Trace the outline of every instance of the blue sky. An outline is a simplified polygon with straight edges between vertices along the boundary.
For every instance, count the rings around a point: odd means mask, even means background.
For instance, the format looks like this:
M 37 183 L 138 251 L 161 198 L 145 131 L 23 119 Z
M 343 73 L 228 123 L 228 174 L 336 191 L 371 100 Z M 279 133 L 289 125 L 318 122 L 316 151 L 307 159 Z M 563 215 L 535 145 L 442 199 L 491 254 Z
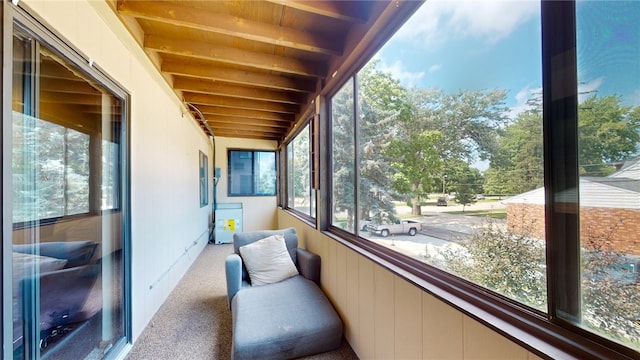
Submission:
M 512 109 L 511 117 L 525 109 L 526 100 L 541 93 L 540 3 L 535 1 L 457 1 L 429 0 L 414 15 L 380 51 L 376 57 L 381 60 L 380 69 L 390 72 L 407 87 L 437 87 L 452 92 L 462 89 L 504 89 L 508 91 L 507 105 Z M 578 24 L 578 52 L 580 92 L 596 92 L 600 97 L 614 93 L 622 95 L 625 104 L 640 106 L 640 19 L 640 1 L 623 2 L 619 1 L 579 1 L 577 6 Z

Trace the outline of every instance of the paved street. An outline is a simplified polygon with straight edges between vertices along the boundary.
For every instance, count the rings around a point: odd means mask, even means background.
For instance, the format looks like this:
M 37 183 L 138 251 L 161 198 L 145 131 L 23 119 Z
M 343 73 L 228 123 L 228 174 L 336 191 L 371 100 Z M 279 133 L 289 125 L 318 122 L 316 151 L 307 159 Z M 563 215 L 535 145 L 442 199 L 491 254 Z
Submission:
M 461 211 L 463 206 L 457 204 L 444 207 L 428 206 L 423 206 L 423 216 L 413 218 L 423 223 L 423 230 L 414 236 L 403 234 L 392 235 L 386 238 L 366 233 L 360 234 L 375 242 L 392 248 L 407 255 L 421 259 L 427 254 L 438 257 L 439 252 L 449 249 L 453 250 L 461 248 L 459 243 L 469 238 L 475 230 L 484 226 L 488 223 L 489 219 L 485 217 L 455 214 L 447 213 Z M 465 211 L 503 209 L 504 205 L 498 202 L 482 202 L 465 207 Z M 398 206 L 397 212 L 407 214 L 412 210 L 406 206 Z M 492 219 L 496 223 L 504 223 L 504 220 Z

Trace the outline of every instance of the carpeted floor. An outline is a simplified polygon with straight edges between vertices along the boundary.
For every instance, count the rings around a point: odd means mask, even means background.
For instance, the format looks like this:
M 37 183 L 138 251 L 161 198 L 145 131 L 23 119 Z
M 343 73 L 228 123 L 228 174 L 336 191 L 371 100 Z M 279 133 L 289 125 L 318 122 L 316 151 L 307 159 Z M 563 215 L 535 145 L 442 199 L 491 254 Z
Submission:
M 208 359 L 230 359 L 231 345 L 231 316 L 226 297 L 226 286 L 224 274 L 224 259 L 234 250 L 230 243 L 220 245 L 208 245 L 150 322 L 125 359 L 129 360 L 150 359 L 156 360 L 183 359 L 193 360 Z M 358 359 L 347 342 L 343 341 L 342 346 L 334 351 L 308 357 L 304 359 L 322 360 L 339 359 Z

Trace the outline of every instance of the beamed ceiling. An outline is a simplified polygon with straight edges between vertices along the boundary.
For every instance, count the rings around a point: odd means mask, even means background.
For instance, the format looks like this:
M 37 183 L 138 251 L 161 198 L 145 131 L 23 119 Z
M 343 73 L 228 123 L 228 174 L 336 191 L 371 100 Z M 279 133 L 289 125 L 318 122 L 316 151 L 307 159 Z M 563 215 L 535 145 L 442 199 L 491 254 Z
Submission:
M 205 132 L 212 131 L 216 136 L 274 140 L 281 142 L 293 127 L 296 122 L 313 113 L 313 101 L 337 75 L 356 65 L 360 56 L 370 52 L 384 40 L 381 34 L 387 33 L 418 7 L 417 2 L 272 0 L 268 1 L 169 1 L 107 0 L 122 21 L 180 98 L 187 104 L 194 105 L 204 116 L 202 127 Z M 197 120 L 201 117 L 188 106 Z

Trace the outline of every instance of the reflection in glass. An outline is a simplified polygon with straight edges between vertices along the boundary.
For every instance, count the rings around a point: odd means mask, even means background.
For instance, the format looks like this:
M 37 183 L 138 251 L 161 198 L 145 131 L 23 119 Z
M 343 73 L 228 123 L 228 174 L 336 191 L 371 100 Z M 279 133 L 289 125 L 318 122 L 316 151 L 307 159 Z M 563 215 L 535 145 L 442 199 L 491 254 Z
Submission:
M 308 216 L 315 217 L 315 195 L 314 191 L 311 187 L 311 169 L 310 146 L 310 127 L 308 123 L 287 147 L 288 161 L 288 171 L 289 177 L 288 182 L 289 190 L 288 204 L 290 208 L 300 211 Z
M 274 151 L 229 150 L 228 154 L 229 164 L 229 196 L 272 196 L 276 194 L 276 160 Z
M 332 225 L 354 233 L 356 212 L 355 205 L 355 132 L 354 96 L 353 89 L 353 79 L 347 82 L 331 99 L 332 136 L 331 145 L 333 182 L 332 187 Z
M 276 195 L 276 163 L 275 152 L 256 152 L 256 167 L 255 171 L 257 180 L 258 182 L 256 195 Z
M 582 324 L 586 328 L 636 349 L 640 349 L 640 244 L 638 240 L 640 217 L 640 87 L 640 21 L 640 3 L 635 1 L 593 2 L 579 1 L 576 6 L 578 59 L 578 140 L 578 155 L 580 178 L 580 213 L 582 268 Z
M 13 183 L 12 210 L 13 225 L 12 240 L 13 353 L 15 359 L 30 358 L 103 358 L 112 346 L 124 336 L 123 308 L 123 266 L 121 261 L 123 240 L 121 203 L 122 145 L 120 137 L 123 102 L 53 51 L 16 28 L 13 44 L 13 77 L 12 126 L 2 131 L 12 131 L 11 167 Z
M 361 237 L 459 276 L 540 311 L 547 311 L 544 213 L 541 66 L 540 6 L 539 1 L 495 2 L 434 1 L 425 3 L 356 76 L 356 99 L 352 93 L 353 83 L 349 82 L 332 99 L 333 225 L 354 232 L 355 226 Z M 354 152 L 357 137 L 357 157 Z

